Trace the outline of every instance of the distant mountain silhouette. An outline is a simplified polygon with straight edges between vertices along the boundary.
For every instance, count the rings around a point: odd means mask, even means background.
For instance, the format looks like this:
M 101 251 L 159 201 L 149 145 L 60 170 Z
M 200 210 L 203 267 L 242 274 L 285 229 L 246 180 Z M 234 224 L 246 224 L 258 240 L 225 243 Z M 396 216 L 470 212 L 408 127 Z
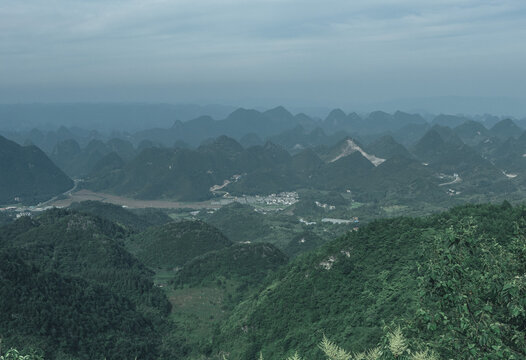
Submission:
M 512 137 L 517 138 L 522 134 L 523 130 L 518 126 L 510 119 L 506 119 L 501 121 L 496 124 L 490 129 L 492 134 L 502 139 L 506 139 Z
M 45 153 L 35 146 L 21 146 L 1 136 L 0 137 L 0 204 L 21 202 L 29 204 L 40 202 L 66 191 L 73 187 L 73 181 L 64 174 L 45 154 Z

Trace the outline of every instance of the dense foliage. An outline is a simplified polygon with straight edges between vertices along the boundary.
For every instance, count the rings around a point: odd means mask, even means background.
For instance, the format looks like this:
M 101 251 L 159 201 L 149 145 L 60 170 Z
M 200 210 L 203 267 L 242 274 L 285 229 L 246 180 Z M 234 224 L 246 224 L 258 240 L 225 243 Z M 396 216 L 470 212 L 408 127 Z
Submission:
M 236 202 L 223 207 L 212 214 L 212 215 L 205 218 L 207 222 L 221 230 L 229 239 L 236 242 L 253 241 L 258 238 L 259 238 L 269 230 L 266 224 L 264 215 L 255 211 L 251 206 L 241 204 Z
M 359 351 L 375 347 L 385 324 L 398 323 L 445 358 L 524 358 L 526 293 L 524 285 L 526 240 L 523 226 L 526 210 L 522 207 L 513 208 L 506 203 L 500 206 L 485 205 L 457 208 L 442 214 L 421 219 L 404 218 L 376 221 L 361 229 L 326 245 L 318 251 L 300 256 L 269 279 L 262 291 L 247 301 L 239 305 L 215 339 L 218 349 L 231 351 L 233 356 L 245 358 L 254 357 L 261 351 L 271 358 L 279 357 L 296 350 L 307 358 L 316 358 L 316 345 L 322 333 L 347 348 Z
M 513 207 L 506 202 L 499 205 L 468 205 L 428 217 L 416 218 L 402 217 L 375 221 L 296 258 L 287 264 L 287 256 L 270 244 L 233 244 L 216 229 L 200 221 L 186 221 L 148 228 L 141 233 L 132 234 L 118 224 L 87 214 L 64 210 L 52 210 L 34 218 L 24 217 L 0 229 L 0 291 L 9 295 L 0 302 L 0 334 L 6 347 L 14 347 L 27 352 L 39 351 L 50 359 L 126 358 L 214 358 L 226 353 L 231 358 L 269 358 L 314 359 L 330 350 L 346 359 L 524 359 L 526 355 L 526 207 Z M 126 250 L 125 243 L 138 254 L 173 286 L 165 286 L 165 293 L 153 284 L 153 272 Z M 167 320 L 170 305 L 165 294 L 177 305 Z
M 118 225 L 94 216 L 63 210 L 51 210 L 36 218 L 24 217 L 0 229 L 0 250 L 2 254 L 2 293 L 12 295 L 2 297 L 1 306 L 0 333 L 6 344 L 24 348 L 42 349 L 52 358 L 70 357 L 82 359 L 107 357 L 116 359 L 141 358 L 157 358 L 166 351 L 178 354 L 184 351 L 176 329 L 165 319 L 172 307 L 162 290 L 153 284 L 153 273 L 125 250 L 123 237 L 127 232 Z
M 220 279 L 234 279 L 247 285 L 252 285 L 259 284 L 268 273 L 287 263 L 288 257 L 271 244 L 261 243 L 255 244 L 238 244 L 219 250 L 209 252 L 201 256 L 196 257 L 188 262 L 180 269 L 176 273 L 173 283 L 177 286 L 189 285 L 194 286 Z
M 155 225 L 161 225 L 171 221 L 171 218 L 160 210 L 154 209 L 144 209 L 137 213 L 136 213 L 117 205 L 95 201 L 84 201 L 79 203 L 73 203 L 69 208 L 76 211 L 86 213 L 97 216 L 116 223 L 121 226 L 131 231 L 138 232 Z
M 0 304 L 0 332 L 4 344 L 21 348 L 32 347 L 42 349 L 47 357 L 56 358 L 66 355 L 81 359 L 101 358 L 105 356 L 115 359 L 127 359 L 137 357 L 152 359 L 160 340 L 151 321 L 138 311 L 130 301 L 112 292 L 106 287 L 95 285 L 77 277 L 70 277 L 54 272 L 44 271 L 28 264 L 11 252 L 2 251 L 0 255 L 0 290 L 3 295 Z
M 138 303 L 153 307 L 165 314 L 169 311 L 169 304 L 159 289 L 153 287 L 152 272 L 124 249 L 123 239 L 125 232 L 123 228 L 111 222 L 93 216 L 62 210 L 51 210 L 34 219 L 24 217 L 12 224 L 6 226 L 0 233 L 0 245 L 5 248 L 10 248 L 22 258 L 44 270 L 57 272 L 67 275 L 75 275 L 94 282 L 106 285 L 116 292 L 133 300 Z
M 64 192 L 73 187 L 73 181 L 64 174 L 41 150 L 34 146 L 27 146 L 23 147 L 1 136 L 0 137 L 0 204 L 12 204 L 17 203 L 34 204 L 45 200 Z
M 524 230 L 526 210 L 515 211 L 506 208 L 495 211 L 498 216 L 488 214 L 483 218 L 494 226 L 491 230 L 476 217 L 476 212 L 449 223 L 447 228 L 437 234 L 431 244 L 429 260 L 422 265 L 421 304 L 418 313 L 417 324 L 426 336 L 444 356 L 451 357 L 497 359 L 522 359 L 526 357 L 526 241 Z
M 225 237 L 218 229 L 201 221 L 182 221 L 149 228 L 143 232 L 128 238 L 127 245 L 131 252 L 135 254 L 143 263 L 151 267 L 156 268 L 173 269 L 181 266 L 188 261 L 195 257 L 210 251 L 224 248 L 229 246 L 233 243 Z

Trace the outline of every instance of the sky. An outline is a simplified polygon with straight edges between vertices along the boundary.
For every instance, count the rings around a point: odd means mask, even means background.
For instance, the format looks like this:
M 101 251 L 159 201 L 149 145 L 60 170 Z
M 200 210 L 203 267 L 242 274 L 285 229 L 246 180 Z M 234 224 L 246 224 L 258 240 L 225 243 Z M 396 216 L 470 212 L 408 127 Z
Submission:
M 346 109 L 374 107 L 433 107 L 440 103 L 446 108 L 467 99 L 473 109 L 483 112 L 495 105 L 495 110 L 526 115 L 526 0 L 516 0 L 257 0 L 0 0 L 0 102 L 154 102 L 267 106 L 340 107 Z

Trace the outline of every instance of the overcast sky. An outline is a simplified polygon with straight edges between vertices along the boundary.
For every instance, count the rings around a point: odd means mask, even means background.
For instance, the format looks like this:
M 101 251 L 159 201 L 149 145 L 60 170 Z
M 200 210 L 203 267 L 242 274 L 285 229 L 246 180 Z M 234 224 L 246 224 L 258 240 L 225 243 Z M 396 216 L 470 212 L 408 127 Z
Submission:
M 326 1 L 296 0 L 82 0 L 0 0 L 0 102 L 133 101 L 268 106 L 280 104 L 292 106 L 339 106 L 344 108 L 405 98 L 430 98 L 440 96 L 466 96 L 480 98 L 512 98 L 523 100 L 526 96 L 526 0 L 345 0 Z

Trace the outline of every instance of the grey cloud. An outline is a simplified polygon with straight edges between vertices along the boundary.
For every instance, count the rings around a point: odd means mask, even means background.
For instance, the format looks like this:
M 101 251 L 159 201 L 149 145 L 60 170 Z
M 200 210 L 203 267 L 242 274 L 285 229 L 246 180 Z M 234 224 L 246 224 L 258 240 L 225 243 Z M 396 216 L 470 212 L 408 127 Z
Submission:
M 106 93 L 109 100 L 141 100 L 140 94 L 126 99 L 132 87 L 149 89 L 150 101 L 157 94 L 166 100 L 165 90 L 177 95 L 174 101 L 216 100 L 233 101 L 253 92 L 253 101 L 264 98 L 316 101 L 345 101 L 349 98 L 366 101 L 382 100 L 398 96 L 474 95 L 479 96 L 513 96 L 525 92 L 526 75 L 521 64 L 526 62 L 526 49 L 521 46 L 526 38 L 526 3 L 518 0 L 443 0 L 439 1 L 393 0 L 364 1 L 260 0 L 191 1 L 187 0 L 109 0 L 105 1 L 57 0 L 4 0 L 0 5 L 0 77 L 4 87 L 28 88 L 28 94 L 47 87 L 60 100 L 60 93 L 73 88 L 89 100 L 89 89 L 114 87 L 127 90 Z M 28 95 L 26 101 L 32 101 L 33 95 Z

